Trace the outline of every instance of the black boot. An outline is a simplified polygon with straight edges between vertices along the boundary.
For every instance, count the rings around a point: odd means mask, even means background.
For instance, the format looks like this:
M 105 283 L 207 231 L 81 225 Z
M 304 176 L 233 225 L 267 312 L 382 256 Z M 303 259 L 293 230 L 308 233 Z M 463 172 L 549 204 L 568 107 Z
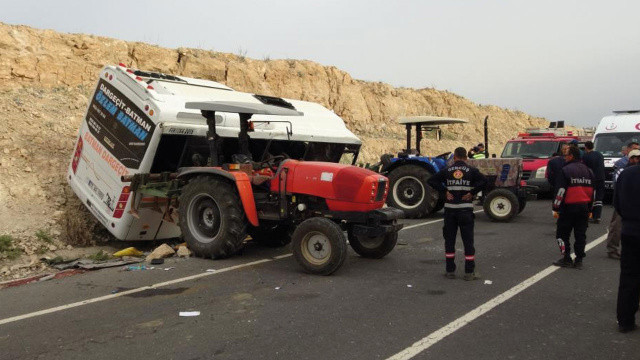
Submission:
M 580 257 L 576 257 L 576 258 L 573 264 L 574 268 L 578 269 L 582 269 L 583 268 L 583 264 L 582 260 L 584 260 Z
M 553 261 L 553 265 L 561 267 L 571 267 L 573 266 L 573 262 L 571 258 L 566 256 L 562 258 L 554 262 Z

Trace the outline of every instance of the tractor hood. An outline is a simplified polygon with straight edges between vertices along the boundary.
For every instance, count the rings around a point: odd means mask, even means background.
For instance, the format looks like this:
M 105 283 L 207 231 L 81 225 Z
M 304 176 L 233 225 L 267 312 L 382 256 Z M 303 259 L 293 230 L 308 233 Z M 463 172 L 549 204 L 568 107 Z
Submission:
M 286 190 L 288 194 L 303 194 L 326 199 L 330 211 L 368 211 L 380 208 L 384 205 L 388 191 L 388 179 L 384 176 L 369 170 L 349 165 L 321 162 L 312 162 L 289 160 L 282 164 L 279 173 L 286 171 Z M 278 181 L 273 181 L 272 186 L 272 191 L 278 191 Z

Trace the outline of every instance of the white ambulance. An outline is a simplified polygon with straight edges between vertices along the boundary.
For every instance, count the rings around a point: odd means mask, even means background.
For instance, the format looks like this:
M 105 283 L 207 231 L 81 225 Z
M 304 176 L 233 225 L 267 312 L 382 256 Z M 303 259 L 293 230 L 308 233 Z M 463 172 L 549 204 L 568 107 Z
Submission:
M 179 226 L 161 216 L 162 198 L 150 197 L 135 199 L 139 213 L 130 212 L 132 200 L 128 184 L 121 181 L 122 176 L 138 173 L 174 173 L 179 167 L 205 165 L 210 153 L 205 136 L 208 128 L 205 119 L 198 110 L 184 108 L 186 102 L 205 101 L 231 101 L 279 106 L 296 110 L 303 115 L 290 117 L 269 115 L 256 115 L 252 118 L 251 151 L 257 162 L 275 154 L 296 159 L 335 162 L 355 162 L 362 142 L 347 128 L 343 120 L 333 112 L 316 103 L 243 93 L 216 82 L 130 69 L 121 65 L 104 67 L 80 129 L 74 153 L 66 176 L 72 189 L 93 215 L 117 238 L 123 240 L 148 240 L 172 238 L 180 236 Z M 216 113 L 216 131 L 221 140 L 220 156 L 227 159 L 238 152 L 239 114 Z
M 629 110 L 627 111 L 614 111 L 613 115 L 603 117 L 596 129 L 594 137 L 595 150 L 601 152 L 605 159 L 605 186 L 608 191 L 613 190 L 612 177 L 614 165 L 623 155 L 621 151 L 623 146 L 625 146 L 632 142 L 640 142 L 640 110 Z

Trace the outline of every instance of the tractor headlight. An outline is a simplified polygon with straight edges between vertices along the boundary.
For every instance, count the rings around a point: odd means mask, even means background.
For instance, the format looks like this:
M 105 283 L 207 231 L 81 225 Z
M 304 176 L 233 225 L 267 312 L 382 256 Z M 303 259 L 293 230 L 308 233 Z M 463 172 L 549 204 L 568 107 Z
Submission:
M 545 166 L 544 166 L 537 169 L 535 174 L 535 178 L 545 178 L 545 175 L 547 167 Z

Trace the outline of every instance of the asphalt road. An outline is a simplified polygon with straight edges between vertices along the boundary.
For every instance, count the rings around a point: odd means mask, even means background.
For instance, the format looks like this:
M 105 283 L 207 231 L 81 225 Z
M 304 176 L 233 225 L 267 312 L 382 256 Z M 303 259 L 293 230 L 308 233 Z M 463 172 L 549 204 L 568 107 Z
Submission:
M 513 223 L 493 223 L 482 212 L 476 215 L 477 269 L 483 279 L 472 282 L 444 279 L 444 251 L 439 218 L 407 221 L 407 225 L 427 224 L 402 230 L 397 248 L 383 260 L 362 259 L 352 252 L 343 267 L 330 277 L 303 274 L 289 255 L 287 249 L 269 249 L 250 244 L 241 256 L 219 261 L 196 259 L 170 259 L 158 269 L 142 271 L 99 270 L 71 277 L 0 290 L 0 359 L 385 359 L 398 354 L 417 359 L 519 359 L 566 358 L 589 359 L 640 359 L 640 333 L 618 334 L 614 315 L 620 262 L 607 258 L 603 242 L 588 251 L 583 270 L 548 268 L 560 255 L 554 239 L 555 228 L 548 200 L 531 202 Z M 606 222 L 588 228 L 588 241 L 595 241 L 606 233 Z M 461 276 L 463 259 L 462 246 L 459 241 L 457 260 Z M 179 311 L 201 311 L 198 317 L 179 317 Z M 605 208 L 604 219 L 610 219 L 611 207 Z

